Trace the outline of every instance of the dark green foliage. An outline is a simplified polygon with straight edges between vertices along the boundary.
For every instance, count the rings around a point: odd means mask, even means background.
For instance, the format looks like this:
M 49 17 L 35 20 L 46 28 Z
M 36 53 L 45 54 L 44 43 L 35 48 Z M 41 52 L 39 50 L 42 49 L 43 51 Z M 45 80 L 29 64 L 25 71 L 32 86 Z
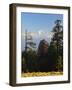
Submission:
M 22 72 L 27 72 L 27 59 L 26 58 L 27 54 L 24 50 L 22 53 Z
M 59 56 L 56 64 L 56 69 L 59 71 L 63 71 L 63 60 L 61 56 Z
M 56 45 L 57 49 L 57 53 L 62 56 L 63 56 L 63 30 L 62 21 L 60 20 L 56 20 L 55 23 L 55 27 L 54 27 L 52 32 L 54 33 L 52 40 L 52 44 L 53 43 Z
M 56 68 L 58 71 L 62 71 L 63 69 L 63 30 L 62 21 L 60 20 L 56 20 L 55 23 L 55 27 L 53 29 L 53 33 L 54 33 L 51 43 L 54 44 L 57 49 L 56 52 L 57 50 L 57 59 L 55 60 L 56 62 Z
M 22 72 L 30 72 L 37 71 L 38 70 L 37 63 L 37 55 L 35 51 L 30 50 L 26 52 L 23 53 L 26 53 L 26 56 L 23 57 L 26 59 L 21 58 L 23 59 L 21 60 L 25 62 L 22 62 L 22 68 L 23 66 Z M 24 71 L 24 69 L 25 69 L 25 70 Z
M 58 52 L 57 54 L 57 50 L 56 46 L 51 43 L 49 48 L 48 51 L 48 58 L 49 62 L 48 63 L 50 64 L 48 64 L 50 71 L 56 71 L 56 67 L 57 57 Z
M 36 71 L 37 67 L 36 66 L 37 55 L 35 51 L 30 50 L 30 51 L 27 52 L 27 60 L 28 68 L 29 72 Z

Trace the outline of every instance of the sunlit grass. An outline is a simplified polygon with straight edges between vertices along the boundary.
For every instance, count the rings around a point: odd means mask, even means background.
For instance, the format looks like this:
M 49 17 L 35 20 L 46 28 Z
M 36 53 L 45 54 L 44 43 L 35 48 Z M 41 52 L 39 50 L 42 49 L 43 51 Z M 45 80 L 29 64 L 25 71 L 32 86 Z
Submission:
M 52 71 L 54 72 L 33 72 L 29 73 L 31 72 L 23 73 L 20 75 L 23 77 L 28 77 L 41 76 L 54 76 L 63 75 L 63 72 L 56 72 Z

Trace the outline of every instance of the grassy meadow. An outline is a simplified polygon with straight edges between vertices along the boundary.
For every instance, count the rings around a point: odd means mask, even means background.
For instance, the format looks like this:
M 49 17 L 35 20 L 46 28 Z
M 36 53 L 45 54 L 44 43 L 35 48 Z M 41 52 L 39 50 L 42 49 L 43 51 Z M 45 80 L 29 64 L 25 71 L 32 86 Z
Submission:
M 26 72 L 28 73 L 23 73 L 22 72 L 21 77 L 29 77 L 42 76 L 54 76 L 63 75 L 63 72 Z

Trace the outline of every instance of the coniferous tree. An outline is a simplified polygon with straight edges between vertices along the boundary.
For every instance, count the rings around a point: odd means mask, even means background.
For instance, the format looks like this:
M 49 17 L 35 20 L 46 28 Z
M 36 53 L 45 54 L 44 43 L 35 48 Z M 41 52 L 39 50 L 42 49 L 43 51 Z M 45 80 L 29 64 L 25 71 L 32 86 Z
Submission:
M 33 42 L 33 39 L 31 34 L 27 32 L 27 29 L 25 32 L 25 50 L 27 53 L 27 50 L 31 50 L 36 48 L 35 45 L 36 47 L 36 43 Z
M 60 20 L 56 20 L 55 23 L 55 27 L 54 27 L 52 32 L 54 33 L 52 40 L 52 42 L 56 45 L 57 49 L 57 51 L 58 55 L 62 55 L 63 50 L 62 52 L 63 48 L 63 30 L 62 21 Z
M 22 71 L 26 72 L 33 71 L 34 65 L 35 67 L 35 63 L 36 59 L 35 61 L 36 54 L 35 50 L 36 46 L 35 48 L 36 44 L 36 43 L 33 42 L 33 38 L 30 32 L 27 32 L 27 29 L 25 32 L 25 50 L 26 51 L 22 52 L 22 58 L 23 56 L 22 61 Z
M 63 66 L 62 68 L 63 64 L 63 30 L 62 21 L 60 20 L 56 20 L 55 23 L 55 25 L 52 32 L 54 33 L 51 43 L 56 47 L 57 53 L 56 67 L 57 70 L 60 71 L 58 70 L 63 70 Z

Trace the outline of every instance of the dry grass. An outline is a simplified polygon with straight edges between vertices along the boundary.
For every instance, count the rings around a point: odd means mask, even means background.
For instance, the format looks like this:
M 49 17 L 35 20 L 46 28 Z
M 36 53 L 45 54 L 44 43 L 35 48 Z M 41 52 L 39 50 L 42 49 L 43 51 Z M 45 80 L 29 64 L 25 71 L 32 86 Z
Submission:
M 26 73 L 22 73 L 21 76 L 24 77 L 29 77 L 42 76 L 54 76 L 63 75 L 63 72 L 30 72 L 32 73 L 28 72 Z

